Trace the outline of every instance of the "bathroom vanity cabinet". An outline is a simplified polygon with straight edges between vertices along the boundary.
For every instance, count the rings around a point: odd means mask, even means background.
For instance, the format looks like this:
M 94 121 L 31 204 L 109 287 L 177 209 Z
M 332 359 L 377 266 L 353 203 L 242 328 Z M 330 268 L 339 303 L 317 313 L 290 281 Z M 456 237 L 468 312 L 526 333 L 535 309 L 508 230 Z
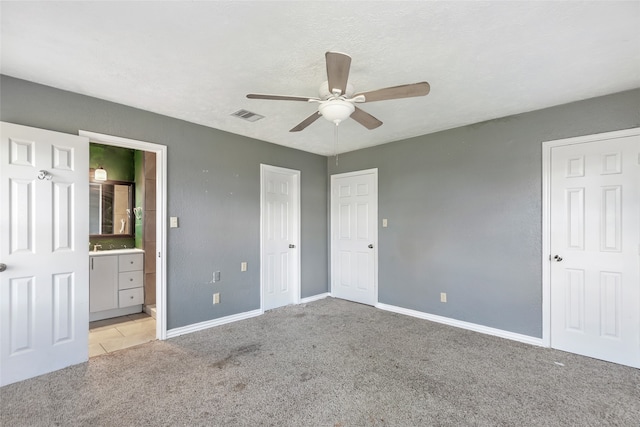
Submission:
M 89 289 L 90 301 L 90 321 L 94 321 L 114 317 L 141 312 L 144 299 L 143 277 L 144 279 L 144 251 L 136 249 L 95 252 L 90 252 L 90 285 Z

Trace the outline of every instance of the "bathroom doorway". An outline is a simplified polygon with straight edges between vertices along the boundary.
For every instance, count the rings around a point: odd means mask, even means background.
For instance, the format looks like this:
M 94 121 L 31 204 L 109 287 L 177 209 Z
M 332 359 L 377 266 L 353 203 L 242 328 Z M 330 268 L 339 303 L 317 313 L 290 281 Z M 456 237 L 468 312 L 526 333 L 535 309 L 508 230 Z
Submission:
M 144 260 L 142 270 L 144 292 L 137 296 L 135 292 L 119 291 L 129 297 L 143 298 L 140 302 L 143 308 L 135 313 L 115 313 L 115 317 L 94 320 L 89 327 L 90 357 L 114 351 L 157 339 L 166 339 L 166 263 L 165 259 L 166 247 L 165 223 L 166 215 L 166 179 L 167 147 L 158 144 L 84 131 L 78 133 L 89 138 L 90 143 L 135 150 L 136 159 L 142 166 L 137 168 L 135 181 L 141 185 L 136 185 L 135 206 L 131 208 L 131 217 L 138 220 L 131 226 L 134 231 L 130 247 L 144 250 Z M 95 248 L 108 251 L 116 249 L 127 250 L 127 248 L 115 248 L 116 244 L 127 245 L 121 237 L 120 243 L 109 242 L 107 248 Z

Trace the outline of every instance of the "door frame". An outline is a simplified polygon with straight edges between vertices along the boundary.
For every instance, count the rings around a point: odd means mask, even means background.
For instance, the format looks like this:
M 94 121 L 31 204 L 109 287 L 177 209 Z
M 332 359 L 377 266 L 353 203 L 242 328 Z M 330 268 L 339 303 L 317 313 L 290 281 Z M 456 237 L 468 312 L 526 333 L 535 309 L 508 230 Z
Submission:
M 640 128 L 633 128 L 624 130 L 607 132 L 596 134 L 561 139 L 542 142 L 542 330 L 543 334 L 542 341 L 542 345 L 548 347 L 552 347 L 551 336 L 551 263 L 550 259 L 551 255 L 551 228 L 550 224 L 551 218 L 551 154 L 552 148 L 563 146 L 599 141 L 622 138 L 632 136 L 640 135 Z
M 156 250 L 157 254 L 156 264 L 156 339 L 163 340 L 167 339 L 167 315 L 166 264 L 167 244 L 165 223 L 167 218 L 167 147 L 159 144 L 81 130 L 78 135 L 88 137 L 90 142 L 156 153 Z
M 264 298 L 265 284 L 263 279 L 265 266 L 264 251 L 265 231 L 263 226 L 264 216 L 266 211 L 265 200 L 266 194 L 264 188 L 267 172 L 275 172 L 288 174 L 293 177 L 294 187 L 292 190 L 294 210 L 293 219 L 295 223 L 293 227 L 294 234 L 293 239 L 297 245 L 297 250 L 293 258 L 295 262 L 291 265 L 296 269 L 294 276 L 295 285 L 294 299 L 293 304 L 299 304 L 301 300 L 301 252 L 302 248 L 301 235 L 301 207 L 300 203 L 301 181 L 301 172 L 297 170 L 264 164 L 260 163 L 260 168 L 260 311 L 264 314 Z
M 336 201 L 335 195 L 333 189 L 334 183 L 336 179 L 369 174 L 374 174 L 374 187 L 372 193 L 374 198 L 373 202 L 375 206 L 375 225 L 373 234 L 374 256 L 374 270 L 373 274 L 374 288 L 374 306 L 379 303 L 378 278 L 378 258 L 379 254 L 378 247 L 378 168 L 372 168 L 370 169 L 355 171 L 331 175 L 329 188 L 330 194 L 330 212 L 329 216 L 330 220 L 330 294 L 332 296 L 333 285 L 335 281 L 334 273 L 336 269 L 337 259 L 337 235 L 334 228 L 335 221 L 334 214 L 334 208 Z

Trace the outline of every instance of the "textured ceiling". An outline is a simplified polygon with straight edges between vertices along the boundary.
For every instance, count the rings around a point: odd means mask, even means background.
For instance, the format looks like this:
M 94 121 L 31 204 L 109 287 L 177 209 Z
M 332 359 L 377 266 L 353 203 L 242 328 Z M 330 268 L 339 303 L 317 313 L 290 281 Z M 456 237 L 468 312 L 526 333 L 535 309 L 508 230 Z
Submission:
M 384 122 L 383 126 L 369 131 L 351 119 L 339 126 L 339 152 L 344 152 L 491 119 L 640 87 L 640 2 L 394 2 L 220 2 L 15 2 L 1 1 L 1 72 L 7 75 L 136 107 L 219 129 L 323 155 L 336 153 L 333 125 L 322 118 L 300 133 L 287 132 L 315 110 L 317 104 L 246 99 L 246 93 L 261 93 L 315 96 L 326 77 L 324 53 L 330 49 L 352 55 L 350 82 L 357 92 L 422 81 L 431 83 L 431 93 L 425 97 L 377 102 L 360 106 Z M 242 108 L 263 115 L 265 119 L 252 123 L 229 115 Z

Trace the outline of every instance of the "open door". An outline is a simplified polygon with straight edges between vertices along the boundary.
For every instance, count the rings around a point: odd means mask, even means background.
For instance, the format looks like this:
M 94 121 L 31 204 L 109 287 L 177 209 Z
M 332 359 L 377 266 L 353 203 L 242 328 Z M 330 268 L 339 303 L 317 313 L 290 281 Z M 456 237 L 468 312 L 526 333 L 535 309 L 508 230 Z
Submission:
M 89 146 L 87 138 L 12 124 L 2 122 L 0 129 L 0 259 L 4 271 L 0 272 L 0 386 L 30 378 L 88 360 L 88 226 L 88 166 Z

